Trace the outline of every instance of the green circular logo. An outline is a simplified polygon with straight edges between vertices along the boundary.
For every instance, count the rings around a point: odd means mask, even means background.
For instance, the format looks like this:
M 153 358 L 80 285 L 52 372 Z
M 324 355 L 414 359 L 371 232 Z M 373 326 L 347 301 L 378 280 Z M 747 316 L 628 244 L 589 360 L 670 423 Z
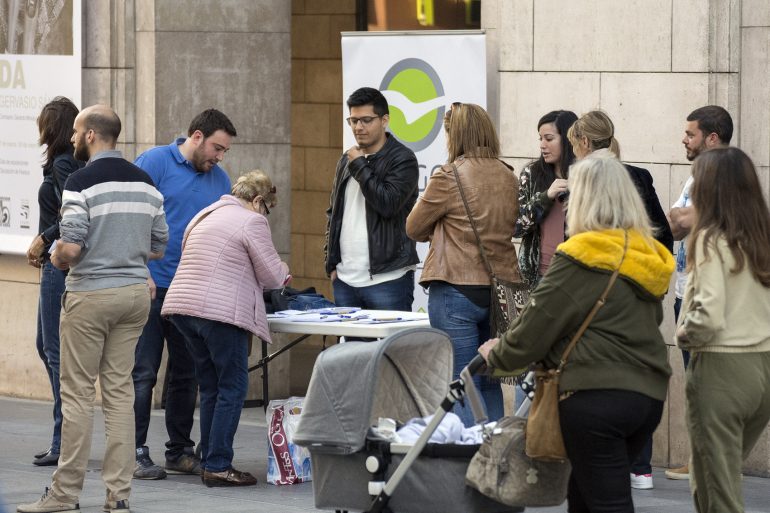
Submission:
M 410 58 L 399 61 L 390 68 L 383 78 L 380 89 L 388 101 L 390 114 L 389 130 L 401 142 L 414 151 L 420 151 L 431 144 L 441 129 L 445 110 L 443 86 L 435 70 L 426 62 L 420 59 Z

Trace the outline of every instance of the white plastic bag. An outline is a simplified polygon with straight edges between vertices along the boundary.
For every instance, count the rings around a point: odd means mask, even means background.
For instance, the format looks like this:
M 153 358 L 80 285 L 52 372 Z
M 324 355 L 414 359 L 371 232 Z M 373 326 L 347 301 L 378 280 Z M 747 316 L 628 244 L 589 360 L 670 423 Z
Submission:
M 312 477 L 309 452 L 306 448 L 298 446 L 292 442 L 301 415 L 304 397 L 291 397 L 284 400 L 271 400 L 266 411 L 266 416 L 268 431 L 268 455 L 267 482 L 276 485 L 285 485 L 312 481 Z

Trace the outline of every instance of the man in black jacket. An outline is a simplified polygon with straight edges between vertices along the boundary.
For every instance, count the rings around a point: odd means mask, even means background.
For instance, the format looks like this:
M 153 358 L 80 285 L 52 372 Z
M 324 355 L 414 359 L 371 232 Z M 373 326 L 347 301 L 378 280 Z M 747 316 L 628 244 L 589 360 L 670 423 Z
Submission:
M 377 89 L 365 87 L 355 91 L 347 101 L 350 115 L 347 119 L 357 143 L 343 154 L 337 165 L 327 216 L 325 255 L 325 268 L 332 281 L 335 303 L 339 306 L 355 306 L 368 309 L 397 310 L 410 311 L 413 299 L 414 269 L 419 260 L 414 242 L 407 237 L 405 227 L 406 218 L 416 201 L 418 194 L 418 165 L 414 153 L 386 132 L 389 119 L 388 103 Z

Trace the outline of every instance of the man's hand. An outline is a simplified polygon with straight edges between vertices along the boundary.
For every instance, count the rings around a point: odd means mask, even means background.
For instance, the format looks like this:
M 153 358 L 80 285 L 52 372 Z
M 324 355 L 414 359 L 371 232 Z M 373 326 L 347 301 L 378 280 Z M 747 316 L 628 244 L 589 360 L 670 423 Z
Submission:
M 488 357 L 489 353 L 499 342 L 499 338 L 494 338 L 489 340 L 483 344 L 479 347 L 478 352 L 484 359 L 487 364 L 489 363 Z
M 337 272 L 335 268 L 330 274 L 330 281 L 333 283 L 337 278 Z
M 685 238 L 690 233 L 695 221 L 695 211 L 693 207 L 672 208 L 667 216 L 674 239 L 674 240 L 679 241 Z
M 59 240 L 54 242 L 54 250 L 51 255 L 51 261 L 54 266 L 61 270 L 68 270 L 71 265 L 78 262 L 82 253 L 82 247 L 78 244 Z
M 346 153 L 349 163 L 357 158 L 365 156 L 365 154 L 358 146 L 354 146 L 349 149 L 346 152 Z
M 152 277 L 150 275 L 147 280 L 147 283 L 151 298 L 153 301 L 156 297 L 156 292 L 157 288 L 155 283 Z
M 40 268 L 42 263 L 42 257 L 44 250 L 45 244 L 41 236 L 39 234 L 32 242 L 29 247 L 27 251 L 28 264 L 36 268 Z
M 58 269 L 65 271 L 69 270 L 69 262 L 63 258 L 58 245 L 51 254 L 50 258 L 52 265 Z

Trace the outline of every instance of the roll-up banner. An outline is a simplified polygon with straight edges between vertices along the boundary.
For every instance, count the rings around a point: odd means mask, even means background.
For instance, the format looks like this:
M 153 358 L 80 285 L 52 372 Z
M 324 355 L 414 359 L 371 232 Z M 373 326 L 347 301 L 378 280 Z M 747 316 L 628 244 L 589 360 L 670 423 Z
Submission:
M 345 101 L 352 92 L 361 87 L 372 87 L 380 90 L 388 101 L 390 113 L 389 132 L 404 144 L 415 152 L 420 168 L 419 188 L 422 193 L 432 172 L 447 162 L 447 152 L 443 121 L 444 114 L 453 102 L 474 103 L 486 108 L 486 63 L 485 36 L 483 31 L 416 31 L 412 32 L 342 32 L 343 106 L 339 121 L 343 127 L 343 151 L 355 145 L 353 133 L 344 121 L 349 115 Z M 419 311 L 427 311 L 427 293 L 416 284 L 413 309 Z M 421 260 L 416 273 L 417 284 L 428 247 L 428 243 L 418 243 L 417 248 Z
M 0 5 L 0 253 L 23 254 L 38 231 L 39 213 L 36 193 L 43 178 L 42 168 L 43 148 L 38 144 L 39 134 L 36 120 L 43 106 L 56 96 L 66 96 L 77 105 L 81 105 L 81 0 L 1 0 Z

